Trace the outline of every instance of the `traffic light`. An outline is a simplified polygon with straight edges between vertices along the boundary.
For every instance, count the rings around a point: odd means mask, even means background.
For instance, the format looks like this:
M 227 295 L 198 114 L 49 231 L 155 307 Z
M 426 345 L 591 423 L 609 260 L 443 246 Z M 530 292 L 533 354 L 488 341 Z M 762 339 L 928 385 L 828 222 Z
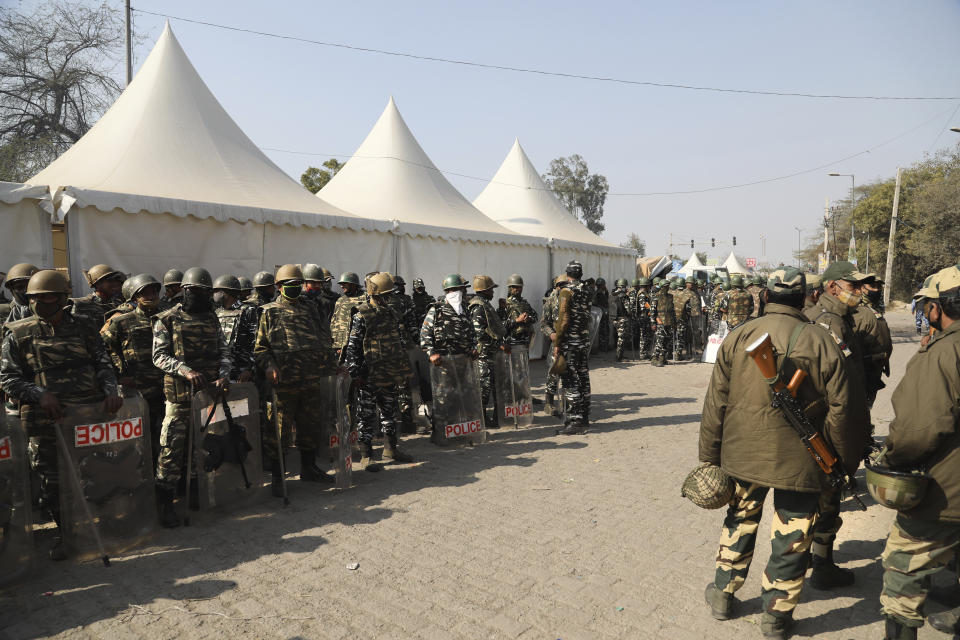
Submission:
M 712 248 L 715 247 L 715 238 L 711 238 L 711 246 Z
M 733 246 L 736 246 L 737 242 L 736 243 L 736 238 L 737 237 L 733 236 L 732 241 Z
M 691 239 L 690 244 L 691 249 L 695 248 L 694 247 L 694 241 L 695 240 Z

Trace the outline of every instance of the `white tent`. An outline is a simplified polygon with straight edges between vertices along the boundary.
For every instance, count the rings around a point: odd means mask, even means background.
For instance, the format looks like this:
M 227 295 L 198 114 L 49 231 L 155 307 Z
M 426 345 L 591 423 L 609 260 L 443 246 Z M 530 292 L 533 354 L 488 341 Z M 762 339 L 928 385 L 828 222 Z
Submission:
M 0 252 L 3 262 L 0 266 L 0 271 L 6 272 L 11 265 L 24 262 L 43 267 L 53 267 L 53 246 L 49 211 L 52 211 L 48 190 L 43 187 L 24 185 L 16 183 L 0 182 Z
M 608 278 L 633 277 L 635 269 L 635 253 L 631 250 L 618 247 L 598 237 L 567 211 L 543 181 L 517 139 L 492 179 L 474 201 L 473 205 L 488 217 L 511 231 L 531 236 L 540 236 L 550 240 L 552 260 L 551 272 L 560 272 L 565 264 L 574 258 L 583 264 L 585 274 Z
M 737 256 L 731 251 L 731 252 L 725 261 L 722 266 L 726 268 L 729 274 L 736 274 L 747 275 L 753 272 L 752 270 L 742 265 Z
M 695 252 L 693 252 L 687 262 L 677 271 L 685 277 L 690 275 L 697 270 L 705 270 L 705 267 Z
M 359 218 L 316 198 L 270 161 L 238 127 L 202 81 L 173 34 L 168 24 L 134 80 L 91 130 L 66 153 L 30 180 L 30 184 L 48 186 L 58 205 L 57 218 L 66 218 L 70 273 L 76 290 L 80 269 L 104 261 L 123 271 L 147 271 L 158 275 L 170 267 L 204 266 L 214 273 L 250 274 L 286 262 L 320 262 L 330 270 L 390 268 L 394 262 L 390 223 Z

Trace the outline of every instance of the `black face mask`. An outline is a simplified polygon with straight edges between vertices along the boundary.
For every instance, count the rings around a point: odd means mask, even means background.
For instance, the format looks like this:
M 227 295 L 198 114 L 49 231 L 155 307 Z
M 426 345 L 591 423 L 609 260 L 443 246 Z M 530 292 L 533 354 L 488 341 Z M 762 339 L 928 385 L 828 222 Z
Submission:
M 397 286 L 396 287 L 396 292 L 401 295 L 405 294 L 405 286 L 401 286 L 399 285 Z
M 62 309 L 65 303 L 65 298 L 60 295 L 54 303 L 42 303 L 35 299 L 29 301 L 29 306 L 33 314 L 41 318 L 47 319 L 53 316 Z
M 302 285 L 291 285 L 287 286 L 281 286 L 281 292 L 284 297 L 288 299 L 294 300 L 299 298 L 302 292 Z
M 23 293 L 13 290 L 11 290 L 14 299 L 18 304 L 23 305 L 28 305 L 28 301 L 25 293 Z
M 867 291 L 865 295 L 867 299 L 870 303 L 875 305 L 879 303 L 882 299 L 882 290 L 877 290 L 875 291 Z
M 206 312 L 211 310 L 211 294 L 208 290 L 193 288 L 185 288 L 183 291 L 183 299 L 182 306 L 183 310 L 189 313 L 199 313 Z

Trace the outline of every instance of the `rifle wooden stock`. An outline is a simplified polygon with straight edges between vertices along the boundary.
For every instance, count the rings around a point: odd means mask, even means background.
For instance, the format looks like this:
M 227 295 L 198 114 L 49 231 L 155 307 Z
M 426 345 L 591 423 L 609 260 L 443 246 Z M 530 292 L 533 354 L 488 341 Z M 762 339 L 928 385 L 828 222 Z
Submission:
M 826 442 L 820 434 L 817 433 L 806 438 L 805 442 L 821 469 L 829 476 L 834 472 L 838 459 L 832 449 Z

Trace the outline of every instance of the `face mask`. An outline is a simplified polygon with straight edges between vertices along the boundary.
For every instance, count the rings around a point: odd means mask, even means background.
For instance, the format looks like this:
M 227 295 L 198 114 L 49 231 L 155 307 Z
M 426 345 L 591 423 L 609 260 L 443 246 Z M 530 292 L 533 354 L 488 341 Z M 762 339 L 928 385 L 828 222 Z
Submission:
M 201 289 L 191 288 L 183 290 L 183 299 L 182 308 L 189 313 L 197 313 L 210 311 L 211 307 L 211 294 L 207 291 Z
M 25 294 L 14 290 L 11 290 L 14 299 L 18 304 L 23 305 L 27 305 L 28 301 Z
M 284 297 L 291 300 L 299 298 L 302 292 L 302 285 L 291 285 L 287 286 L 281 286 L 281 292 Z
M 875 305 L 879 304 L 882 299 L 882 291 L 877 290 L 875 291 L 869 291 L 865 292 L 864 296 L 869 303 Z
M 148 300 L 144 298 L 138 298 L 137 303 L 138 307 L 146 313 L 150 315 L 158 309 L 160 300 L 157 298 Z
M 858 306 L 860 302 L 859 296 L 837 285 L 838 292 L 836 296 L 838 299 L 849 307 L 854 308 Z
M 462 308 L 462 300 L 463 292 L 459 290 L 455 290 L 446 292 L 445 297 L 447 302 L 459 313 L 461 312 Z
M 214 302 L 217 306 L 224 306 L 224 298 L 225 294 L 221 290 L 213 294 L 212 298 Z
M 29 302 L 29 306 L 34 315 L 45 319 L 54 316 L 63 306 L 63 299 L 58 297 L 57 301 L 50 303 L 42 303 L 35 299 Z

